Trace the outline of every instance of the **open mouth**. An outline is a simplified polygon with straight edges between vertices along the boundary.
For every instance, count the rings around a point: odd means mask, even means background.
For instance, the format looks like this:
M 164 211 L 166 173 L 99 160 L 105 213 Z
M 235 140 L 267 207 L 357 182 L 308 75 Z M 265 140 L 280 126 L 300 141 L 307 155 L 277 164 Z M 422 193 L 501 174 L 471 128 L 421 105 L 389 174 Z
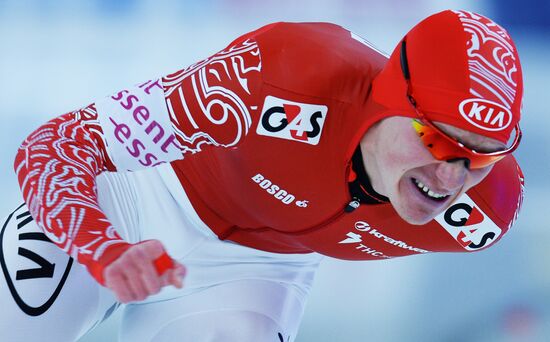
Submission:
M 445 201 L 449 196 L 449 195 L 440 194 L 433 191 L 424 184 L 418 180 L 414 178 L 411 179 L 413 183 L 422 195 L 431 200 L 441 202 Z

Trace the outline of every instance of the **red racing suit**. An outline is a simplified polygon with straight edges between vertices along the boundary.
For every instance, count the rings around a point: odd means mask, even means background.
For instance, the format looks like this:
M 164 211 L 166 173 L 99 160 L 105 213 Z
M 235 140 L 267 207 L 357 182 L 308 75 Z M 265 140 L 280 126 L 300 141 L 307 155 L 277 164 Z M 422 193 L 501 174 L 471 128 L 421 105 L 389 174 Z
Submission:
M 127 171 L 170 162 L 197 213 L 219 238 L 271 252 L 286 253 L 318 252 L 336 258 L 354 260 L 380 259 L 432 252 L 456 252 L 475 251 L 489 246 L 502 237 L 515 221 L 523 198 L 523 176 L 514 158 L 510 156 L 497 163 L 485 180 L 470 190 L 428 224 L 415 227 L 402 220 L 389 203 L 358 205 L 351 197 L 348 185 L 352 156 L 365 132 L 387 112 L 369 97 L 373 80 L 388 59 L 363 39 L 336 25 L 324 23 L 275 23 L 240 37 L 219 53 L 178 72 L 129 88 L 81 109 L 56 118 L 32 133 L 19 149 L 15 163 L 21 187 L 32 215 L 51 240 L 88 267 L 93 276 L 101 282 L 102 269 L 130 246 L 120 238 L 97 204 L 95 177 L 103 171 Z

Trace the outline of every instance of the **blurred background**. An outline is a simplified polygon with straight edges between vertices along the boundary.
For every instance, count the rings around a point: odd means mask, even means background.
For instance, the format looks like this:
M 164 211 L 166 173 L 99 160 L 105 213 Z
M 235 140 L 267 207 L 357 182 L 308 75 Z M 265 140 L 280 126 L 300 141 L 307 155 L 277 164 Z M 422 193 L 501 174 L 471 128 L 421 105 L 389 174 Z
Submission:
M 273 21 L 328 21 L 343 25 L 389 53 L 410 27 L 428 15 L 444 9 L 467 9 L 487 15 L 507 28 L 517 44 L 523 64 L 525 83 L 524 117 L 522 123 L 524 140 L 515 154 L 526 176 L 526 196 L 519 220 L 510 233 L 496 246 L 475 254 L 436 254 L 378 262 L 345 262 L 329 259 L 325 260 L 318 274 L 297 341 L 302 342 L 317 341 L 550 341 L 550 270 L 547 263 L 550 259 L 550 229 L 548 220 L 550 181 L 550 118 L 547 104 L 550 75 L 548 59 L 550 51 L 550 2 L 541 0 L 447 1 L 368 0 L 236 1 L 72 0 L 0 0 L 0 172 L 0 216 L 5 216 L 19 204 L 18 186 L 11 166 L 16 149 L 25 136 L 49 118 L 80 107 L 126 86 L 180 69 L 212 54 L 241 34 Z M 119 313 L 80 341 L 116 341 Z

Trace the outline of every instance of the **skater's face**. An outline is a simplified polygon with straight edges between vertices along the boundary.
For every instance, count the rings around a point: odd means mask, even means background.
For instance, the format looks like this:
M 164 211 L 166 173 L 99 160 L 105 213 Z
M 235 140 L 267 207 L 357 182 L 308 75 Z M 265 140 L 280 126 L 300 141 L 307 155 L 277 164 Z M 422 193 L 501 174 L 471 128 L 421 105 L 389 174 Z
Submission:
M 398 116 L 394 116 L 384 119 L 369 129 L 361 141 L 361 148 L 366 169 L 374 189 L 381 194 L 387 196 L 398 214 L 406 221 L 412 224 L 425 224 L 447 208 L 462 194 L 480 182 L 490 171 L 494 164 L 471 167 L 469 160 L 458 155 L 450 161 L 437 159 L 419 136 L 418 132 L 411 118 Z M 456 139 L 472 149 L 482 152 L 495 152 L 505 149 L 506 145 L 496 140 L 466 131 L 450 125 L 435 122 L 436 127 L 449 136 Z

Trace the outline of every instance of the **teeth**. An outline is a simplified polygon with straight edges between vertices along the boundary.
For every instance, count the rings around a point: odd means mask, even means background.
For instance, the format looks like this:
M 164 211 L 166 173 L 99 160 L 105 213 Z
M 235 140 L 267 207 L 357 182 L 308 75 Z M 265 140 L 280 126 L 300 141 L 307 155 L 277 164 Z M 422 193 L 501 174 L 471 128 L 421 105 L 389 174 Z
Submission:
M 446 195 L 436 193 L 431 190 L 425 185 L 419 181 L 415 179 L 414 180 L 414 181 L 418 188 L 420 189 L 426 194 L 430 197 L 438 199 L 443 198 L 448 196 Z

